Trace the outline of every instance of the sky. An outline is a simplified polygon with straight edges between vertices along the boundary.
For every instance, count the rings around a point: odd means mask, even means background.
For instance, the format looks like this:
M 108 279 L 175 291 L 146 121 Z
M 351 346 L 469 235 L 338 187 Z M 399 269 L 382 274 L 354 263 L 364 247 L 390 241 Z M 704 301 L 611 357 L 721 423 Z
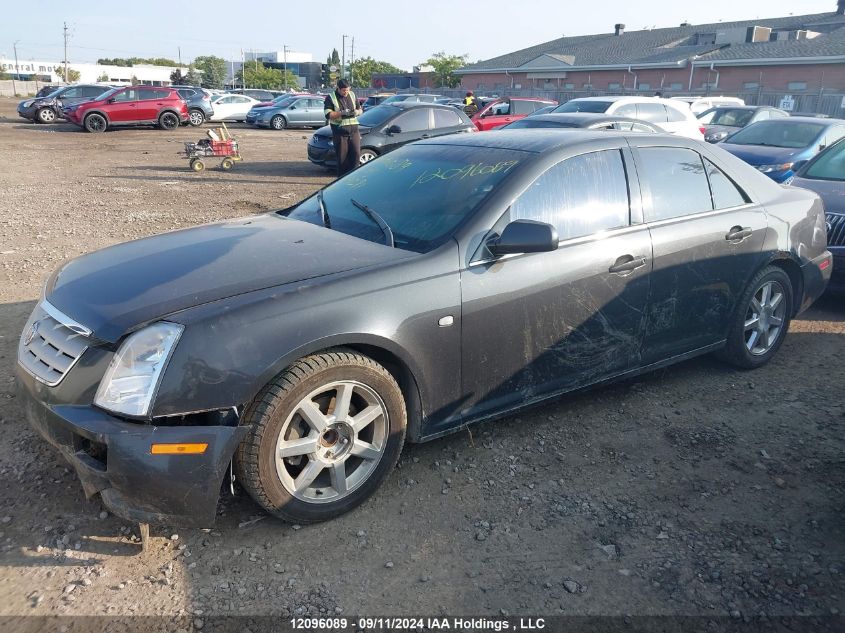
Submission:
M 142 0 L 134 2 L 45 0 L 29 3 L 10 1 L 0 14 L 0 56 L 13 57 L 13 44 L 17 42 L 18 61 L 33 60 L 61 61 L 63 54 L 63 25 L 66 21 L 69 33 L 68 56 L 70 63 L 96 62 L 100 57 L 165 57 L 186 63 L 200 55 L 216 55 L 228 60 L 240 60 L 242 49 L 262 52 L 287 50 L 313 54 L 313 61 L 323 62 L 335 47 L 341 55 L 345 34 L 348 60 L 354 38 L 354 58 L 368 56 L 408 71 L 441 50 L 450 55 L 467 55 L 468 63 L 487 59 L 561 37 L 612 32 L 615 23 L 624 23 L 627 30 L 676 26 L 685 21 L 695 24 L 829 12 L 836 10 L 836 0 L 707 0 L 703 2 L 667 0 L 603 0 L 595 5 L 588 1 L 545 0 L 521 3 L 501 0 L 466 2 L 459 0 L 358 0 L 327 3 L 291 0 L 239 2 L 215 0 L 183 4 L 172 0 Z

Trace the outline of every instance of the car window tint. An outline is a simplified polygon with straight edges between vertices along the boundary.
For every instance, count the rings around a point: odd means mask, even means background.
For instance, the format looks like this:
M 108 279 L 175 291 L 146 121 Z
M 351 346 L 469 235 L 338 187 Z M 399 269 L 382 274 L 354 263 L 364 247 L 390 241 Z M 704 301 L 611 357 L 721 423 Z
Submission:
M 680 122 L 688 120 L 688 115 L 679 109 L 668 106 L 664 106 L 667 114 L 668 122 Z
M 510 112 L 510 103 L 501 103 L 491 107 L 491 115 L 501 116 L 504 115 L 508 115 Z
M 79 87 L 75 87 L 69 89 L 62 93 L 61 98 L 72 98 L 81 96 Z
M 561 241 L 627 225 L 629 221 L 629 200 L 626 176 L 620 150 L 608 150 L 580 155 L 562 161 L 545 172 L 528 187 L 511 206 L 511 220 L 526 219 L 549 223 L 555 226 Z
M 526 115 L 534 112 L 535 108 L 534 102 L 526 101 L 522 101 L 516 100 L 511 102 L 511 114 L 518 115 Z
M 630 103 L 622 105 L 614 111 L 614 114 L 619 116 L 636 118 L 638 116 L 637 112 L 637 108 L 636 104 Z
M 638 118 L 651 122 L 659 123 L 668 121 L 667 109 L 663 104 L 657 103 L 640 103 L 637 105 L 638 111 Z
M 308 103 L 308 107 L 311 108 L 317 108 L 322 109 L 323 107 L 323 101 L 318 99 L 310 99 Z
M 704 159 L 710 184 L 714 209 L 724 209 L 739 206 L 749 202 L 748 198 L 728 176 L 709 160 Z
M 437 108 L 439 109 L 434 109 L 434 124 L 435 128 L 450 127 L 462 125 L 462 120 L 459 114 L 455 111 Z
M 403 133 L 429 129 L 429 108 L 419 107 L 404 113 L 395 119 L 392 123 L 392 125 L 398 126 Z
M 123 102 L 134 101 L 138 99 L 138 89 L 128 89 L 113 95 L 113 99 L 117 102 Z
M 829 180 L 845 181 L 845 141 L 842 141 L 835 147 L 821 154 L 810 165 L 802 175 L 803 177 L 810 178 Z
M 233 97 L 233 99 L 232 103 L 247 103 L 250 101 L 249 97 L 239 96 L 235 96 L 237 97 Z
M 106 90 L 102 87 L 98 86 L 89 86 L 82 89 L 82 96 L 87 97 L 94 97 L 98 96 Z
M 648 132 L 653 133 L 655 130 L 647 125 L 639 123 L 633 123 L 631 129 L 636 132 Z
M 645 215 L 646 221 L 657 221 L 712 210 L 711 194 L 701 157 L 697 152 L 682 148 L 657 147 L 639 149 L 642 166 L 641 177 L 645 182 L 651 197 L 651 209 L 647 208 Z
M 185 99 L 190 99 L 196 94 L 194 90 L 188 89 L 179 89 L 178 91 L 179 95 Z

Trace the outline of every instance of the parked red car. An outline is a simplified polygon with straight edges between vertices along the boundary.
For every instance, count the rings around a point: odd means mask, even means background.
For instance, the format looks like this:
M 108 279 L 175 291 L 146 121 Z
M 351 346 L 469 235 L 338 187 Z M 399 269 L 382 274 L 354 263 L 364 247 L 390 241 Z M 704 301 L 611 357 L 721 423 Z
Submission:
M 528 116 L 537 110 L 552 105 L 558 105 L 557 101 L 534 98 L 519 98 L 515 97 L 495 101 L 481 108 L 471 119 L 479 131 L 491 130 Z
M 157 125 L 163 129 L 177 129 L 180 124 L 188 121 L 189 113 L 187 104 L 175 89 L 165 87 L 145 86 L 130 86 L 115 89 L 105 93 L 95 100 L 73 104 L 63 109 L 63 115 L 67 120 L 80 126 L 89 132 L 102 132 L 110 127 L 136 125 Z

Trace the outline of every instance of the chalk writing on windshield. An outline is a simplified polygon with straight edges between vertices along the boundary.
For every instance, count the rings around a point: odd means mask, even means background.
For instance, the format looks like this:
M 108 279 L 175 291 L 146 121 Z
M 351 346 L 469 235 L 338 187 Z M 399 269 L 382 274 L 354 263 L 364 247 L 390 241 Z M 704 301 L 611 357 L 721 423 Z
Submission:
M 471 164 L 463 167 L 447 169 L 437 168 L 423 172 L 410 186 L 411 188 L 417 185 L 427 183 L 434 180 L 451 180 L 456 178 L 461 180 L 477 176 L 495 174 L 501 172 L 505 173 L 515 166 L 520 161 L 514 160 L 503 161 L 493 164 L 489 164 L 482 162 Z
M 397 159 L 388 156 L 382 159 L 381 164 L 387 169 L 392 171 L 396 171 L 405 169 L 409 167 L 413 164 L 411 160 L 405 159 Z

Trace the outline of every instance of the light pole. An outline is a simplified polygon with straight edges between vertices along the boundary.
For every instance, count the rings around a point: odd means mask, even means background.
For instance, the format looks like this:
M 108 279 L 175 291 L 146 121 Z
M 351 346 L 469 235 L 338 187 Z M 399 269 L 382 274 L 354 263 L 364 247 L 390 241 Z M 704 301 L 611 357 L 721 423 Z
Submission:
M 14 53 L 15 61 L 15 73 L 12 80 L 13 82 L 13 90 L 14 96 L 17 96 L 16 85 L 14 77 L 18 76 L 19 69 L 17 53 L 16 46 L 19 41 L 15 41 L 13 44 Z
M 287 53 L 289 49 L 286 45 L 283 45 L 284 72 L 284 77 L 283 75 L 284 83 L 284 88 L 286 92 L 287 90 Z

